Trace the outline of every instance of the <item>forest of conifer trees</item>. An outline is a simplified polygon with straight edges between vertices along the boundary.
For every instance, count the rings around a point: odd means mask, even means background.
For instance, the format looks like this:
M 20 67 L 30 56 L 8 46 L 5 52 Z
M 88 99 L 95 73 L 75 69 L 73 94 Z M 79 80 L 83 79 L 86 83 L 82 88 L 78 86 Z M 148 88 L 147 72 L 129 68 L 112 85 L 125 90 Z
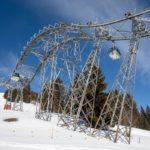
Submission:
M 105 77 L 102 73 L 101 69 L 94 67 L 94 69 L 98 69 L 98 73 L 97 86 L 96 91 L 94 108 L 93 125 L 94 126 L 97 119 L 106 100 L 108 94 L 106 91 L 107 85 L 105 82 Z M 130 98 L 126 99 L 128 100 L 132 100 L 133 102 L 133 127 L 149 130 L 150 130 L 150 106 L 148 106 L 145 108 L 142 107 L 142 106 L 139 108 L 137 107 L 136 100 L 134 100 Z M 60 80 L 62 79 L 56 79 L 56 81 L 53 81 L 53 83 L 49 85 L 48 84 L 45 86 L 50 86 L 54 85 L 54 90 L 53 105 L 53 109 L 52 107 L 53 112 L 58 112 L 59 109 L 62 110 L 65 105 L 65 103 L 64 99 L 65 95 L 69 95 L 65 93 L 64 94 L 65 90 L 63 84 L 64 83 Z M 32 101 L 36 101 L 38 97 L 38 93 L 31 91 L 31 89 L 29 85 L 28 87 L 24 88 L 23 91 L 23 100 L 25 103 L 29 103 Z M 43 90 L 44 96 L 42 100 L 43 102 L 43 103 L 47 104 L 48 100 L 48 93 L 44 93 L 46 92 Z M 12 101 L 16 101 L 15 100 L 17 96 L 17 91 L 15 88 L 12 92 Z M 4 98 L 8 99 L 8 91 L 7 89 L 4 95 Z M 77 75 L 74 80 L 74 84 L 79 76 L 79 75 Z M 90 97 L 90 95 L 87 90 L 86 96 L 88 97 L 86 98 Z M 89 88 L 88 89 L 93 88 L 89 86 Z M 123 120 L 124 124 L 126 120 Z M 59 108 L 60 106 L 62 108 Z M 60 82 L 60 86 L 59 84 Z M 43 109 L 45 109 L 44 107 Z M 61 111 L 59 112 L 61 113 Z

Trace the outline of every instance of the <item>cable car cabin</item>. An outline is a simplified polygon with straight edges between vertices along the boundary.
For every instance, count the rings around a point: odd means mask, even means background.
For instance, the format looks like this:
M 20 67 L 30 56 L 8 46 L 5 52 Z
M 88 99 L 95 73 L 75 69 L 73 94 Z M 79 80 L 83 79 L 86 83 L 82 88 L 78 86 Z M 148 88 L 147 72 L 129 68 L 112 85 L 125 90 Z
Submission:
M 113 60 L 115 60 L 120 59 L 121 55 L 121 54 L 119 50 L 116 46 L 113 46 L 113 48 L 112 46 L 108 52 L 109 57 Z
M 11 77 L 11 80 L 15 81 L 19 81 L 20 79 L 20 75 L 18 73 L 14 73 Z

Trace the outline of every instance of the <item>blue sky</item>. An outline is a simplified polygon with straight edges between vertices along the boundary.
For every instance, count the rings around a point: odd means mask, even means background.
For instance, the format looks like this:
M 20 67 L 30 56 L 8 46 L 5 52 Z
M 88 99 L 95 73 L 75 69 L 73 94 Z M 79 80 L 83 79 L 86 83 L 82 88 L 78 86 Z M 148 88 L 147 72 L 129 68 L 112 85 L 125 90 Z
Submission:
M 7 76 L 11 71 L 13 69 L 23 47 L 33 34 L 35 33 L 44 26 L 51 24 L 53 25 L 57 22 L 64 20 L 66 22 L 86 22 L 90 20 L 100 22 L 119 17 L 123 16 L 125 12 L 132 10 L 141 10 L 145 8 L 150 7 L 150 0 L 124 0 L 126 1 L 118 0 L 1 0 L 0 3 L 0 59 L 0 76 Z M 145 39 L 140 42 L 139 52 L 137 60 L 137 74 L 136 78 L 135 99 L 137 102 L 138 106 L 142 105 L 143 106 L 150 105 L 150 58 L 149 39 Z M 114 62 L 108 59 L 105 50 L 101 56 L 101 67 L 103 72 L 106 77 L 106 82 L 109 84 L 108 89 L 111 88 L 112 83 L 119 68 L 120 64 L 122 60 Z M 118 43 L 120 48 L 124 52 L 127 48 L 127 43 Z M 38 85 L 34 84 L 33 89 L 35 90 Z

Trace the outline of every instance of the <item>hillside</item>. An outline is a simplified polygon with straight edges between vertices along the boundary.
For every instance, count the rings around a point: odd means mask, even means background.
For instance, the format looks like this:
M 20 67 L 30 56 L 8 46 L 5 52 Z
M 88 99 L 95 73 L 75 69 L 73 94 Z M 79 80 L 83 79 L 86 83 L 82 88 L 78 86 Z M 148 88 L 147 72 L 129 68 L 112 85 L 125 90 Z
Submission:
M 63 128 L 57 127 L 57 116 L 54 114 L 51 122 L 47 122 L 40 120 L 38 120 L 34 118 L 35 106 L 31 104 L 24 104 L 24 112 L 9 111 L 3 110 L 4 102 L 5 104 L 5 98 L 4 100 L 3 95 L 1 92 L 0 97 L 0 150 L 77 150 L 75 149 L 82 150 L 99 150 L 97 149 L 106 150 L 142 150 L 149 150 L 150 148 L 150 132 L 148 131 L 133 128 L 132 133 L 132 140 L 130 145 L 119 143 L 115 144 L 108 140 L 89 137 L 82 133 L 73 132 Z M 19 120 L 16 122 L 4 122 L 3 120 L 8 118 L 16 118 Z

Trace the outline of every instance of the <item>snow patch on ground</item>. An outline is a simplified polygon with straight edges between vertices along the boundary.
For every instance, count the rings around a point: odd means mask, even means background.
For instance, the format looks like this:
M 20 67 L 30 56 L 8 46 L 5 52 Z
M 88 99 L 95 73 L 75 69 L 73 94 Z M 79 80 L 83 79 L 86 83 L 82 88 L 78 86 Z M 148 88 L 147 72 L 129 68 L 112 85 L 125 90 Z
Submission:
M 35 119 L 35 112 L 36 108 L 35 105 L 31 104 L 24 104 L 24 111 L 22 112 L 13 111 L 7 110 L 3 110 L 4 104 L 5 104 L 5 100 L 3 97 L 3 93 L 0 93 L 0 150 L 77 150 L 75 149 L 82 150 L 121 150 L 150 150 L 150 132 L 148 131 L 133 128 L 132 133 L 132 140 L 130 145 L 121 143 L 116 144 L 106 139 L 101 139 L 90 137 L 84 134 L 85 133 L 80 133 L 73 131 L 69 131 L 66 129 L 57 126 L 57 116 L 55 113 L 53 116 L 51 122 L 42 121 L 42 120 Z M 7 118 L 18 118 L 18 122 L 5 122 L 2 120 Z

